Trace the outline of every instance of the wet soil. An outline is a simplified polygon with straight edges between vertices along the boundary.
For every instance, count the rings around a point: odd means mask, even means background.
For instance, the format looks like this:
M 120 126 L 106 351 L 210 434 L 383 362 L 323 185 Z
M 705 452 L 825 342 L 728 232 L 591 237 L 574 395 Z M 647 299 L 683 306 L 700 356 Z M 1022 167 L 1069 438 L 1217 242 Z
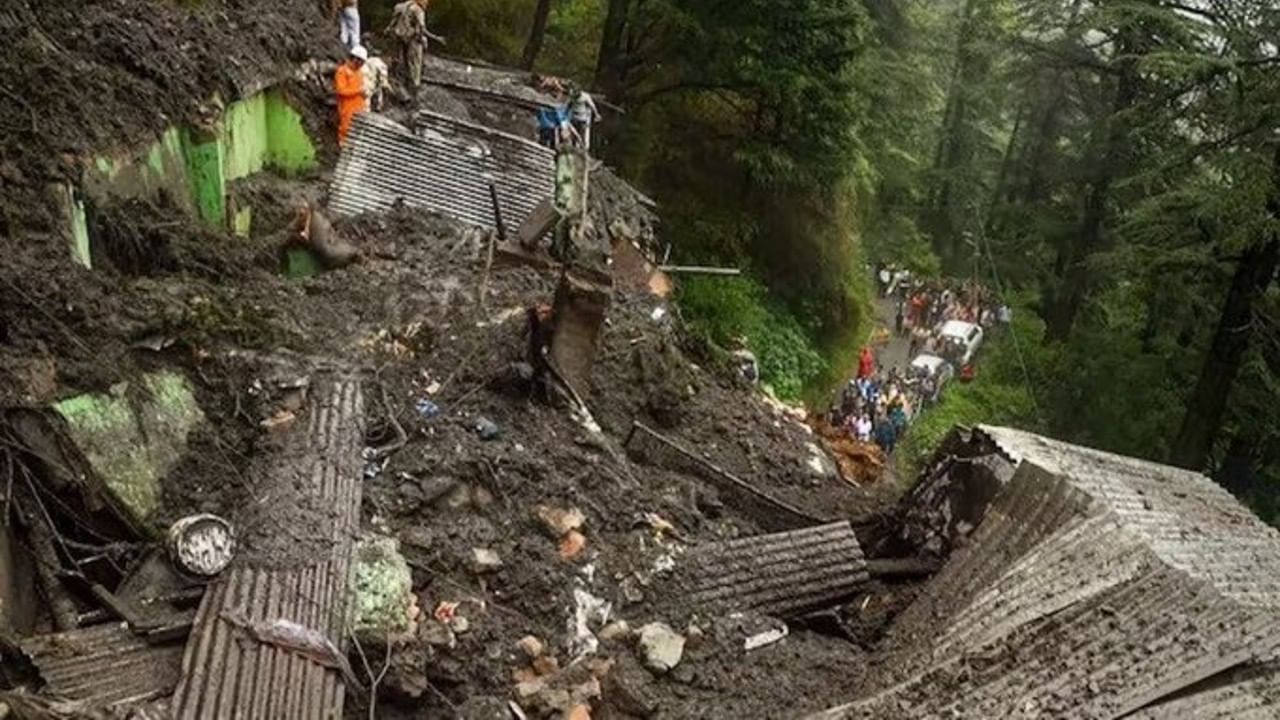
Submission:
M 309 58 L 333 56 L 331 32 L 310 1 L 288 0 L 266 12 L 246 0 L 208 0 L 192 10 L 161 2 L 21 2 L 0 9 L 0 25 L 17 41 L 0 62 L 11 88 L 51 120 L 33 123 L 25 103 L 0 104 L 0 235 L 10 252 L 0 270 L 0 407 L 34 407 L 163 368 L 180 369 L 191 379 L 210 423 L 193 437 L 189 455 L 166 480 L 163 518 L 203 511 L 235 517 L 251 496 L 244 474 L 274 446 L 261 424 L 277 407 L 258 392 L 279 368 L 339 364 L 363 376 L 371 447 L 406 433 L 405 447 L 367 468 L 362 515 L 364 529 L 396 536 L 413 571 L 418 604 L 428 614 L 452 602 L 469 627 L 446 630 L 426 619 L 414 640 L 396 647 L 379 709 L 382 717 L 453 718 L 482 698 L 509 700 L 517 672 L 528 670 L 514 643 L 526 634 L 538 635 L 565 668 L 585 649 L 572 618 L 589 595 L 635 627 L 654 621 L 661 588 L 653 567 L 689 545 L 759 533 L 760 526 L 700 477 L 655 465 L 623 448 L 633 422 L 644 422 L 737 476 L 817 517 L 858 519 L 886 509 L 891 499 L 812 472 L 809 428 L 722 370 L 687 342 L 662 299 L 616 292 L 586 400 L 599 433 L 526 379 L 527 308 L 553 299 L 557 277 L 528 268 L 489 268 L 486 235 L 438 216 L 406 210 L 335 222 L 336 230 L 362 250 L 359 263 L 305 280 L 282 277 L 279 254 L 297 198 L 323 199 L 325 175 L 288 180 L 265 175 L 236 184 L 233 196 L 253 209 L 254 227 L 246 239 L 211 230 L 162 202 L 96 208 L 94 272 L 72 264 L 56 228 L 48 183 L 73 178 L 90 155 L 147 142 L 164 126 L 197 120 L 216 91 L 232 96 Z M 793 716 L 845 700 L 861 681 L 869 653 L 854 641 L 800 628 L 780 644 L 748 653 L 720 618 L 700 618 L 706 640 L 665 676 L 642 670 L 632 642 L 602 643 L 597 656 L 614 661 L 631 689 L 654 698 L 653 718 L 740 718 Z M 624 219 L 647 236 L 655 218 L 611 179 L 592 206 L 602 227 Z M 587 547 L 569 560 L 539 514 L 543 508 L 578 509 Z M 288 85 L 319 137 L 329 108 L 314 82 Z M 596 704 L 599 717 L 635 717 L 635 709 L 618 706 L 616 688 Z M 475 549 L 496 551 L 502 568 L 477 573 Z M 498 438 L 483 440 L 474 427 L 483 418 L 499 427 Z M 671 523 L 673 535 L 655 532 L 651 515 Z M 477 118 L 496 113 L 458 96 Z

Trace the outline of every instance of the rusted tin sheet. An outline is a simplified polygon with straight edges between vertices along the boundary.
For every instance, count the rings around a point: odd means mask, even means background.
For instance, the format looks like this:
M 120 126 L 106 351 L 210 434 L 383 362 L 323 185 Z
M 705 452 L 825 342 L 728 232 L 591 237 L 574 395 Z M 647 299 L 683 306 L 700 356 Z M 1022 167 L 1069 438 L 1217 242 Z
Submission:
M 836 604 L 853 596 L 869 578 L 867 566 L 851 523 L 846 521 L 782 533 L 749 537 L 699 547 L 680 558 L 674 581 L 680 602 L 713 613 L 748 611 L 785 618 L 795 617 Z
M 170 695 L 178 684 L 184 643 L 181 639 L 169 643 L 153 644 L 135 634 L 125 623 L 111 623 L 25 639 L 19 645 L 35 666 L 45 684 L 44 692 L 63 699 L 81 702 L 87 707 L 101 709 L 129 706 Z
M 182 664 L 182 678 L 174 702 L 174 716 L 182 719 L 209 718 L 315 719 L 343 717 L 344 682 L 338 672 L 313 660 L 251 638 L 240 627 L 241 623 L 285 619 L 324 633 L 339 649 L 344 646 L 344 621 L 349 573 L 361 496 L 361 448 L 363 444 L 363 403 L 359 382 L 353 379 L 331 377 L 312 382 L 309 411 L 299 418 L 281 450 L 250 473 L 259 503 L 235 523 L 242 529 L 244 553 L 204 597 Z
M 489 184 L 493 183 L 505 218 L 525 218 L 546 198 L 554 194 L 555 155 L 550 149 L 518 137 L 443 115 L 423 111 L 415 117 L 416 132 L 375 113 L 358 114 L 333 176 L 329 206 L 335 215 L 352 216 L 370 212 L 385 212 L 400 201 L 409 207 L 425 209 L 490 230 L 496 227 Z

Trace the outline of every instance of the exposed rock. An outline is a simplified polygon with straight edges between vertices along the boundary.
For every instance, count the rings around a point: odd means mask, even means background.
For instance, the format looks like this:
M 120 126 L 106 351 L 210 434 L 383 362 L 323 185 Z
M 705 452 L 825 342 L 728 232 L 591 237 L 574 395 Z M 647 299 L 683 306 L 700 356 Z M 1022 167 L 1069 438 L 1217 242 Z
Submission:
M 598 637 L 601 641 L 608 642 L 621 642 L 629 639 L 632 635 L 632 631 L 628 623 L 624 620 L 618 620 L 606 626 L 598 633 Z
M 503 566 L 503 562 L 498 553 L 490 549 L 480 548 L 474 548 L 472 551 L 472 569 L 477 574 L 489 574 L 499 571 Z
M 638 635 L 638 646 L 645 665 L 651 670 L 660 674 L 668 672 L 678 665 L 682 658 L 686 639 L 664 623 L 654 622 L 640 628 Z
M 537 515 L 551 535 L 558 539 L 573 531 L 581 530 L 585 523 L 585 516 L 576 508 L 564 509 L 541 506 L 537 509 Z
M 545 645 L 540 639 L 535 636 L 530 635 L 523 638 L 517 642 L 517 646 L 529 660 L 533 660 L 544 654 L 545 650 Z
M 398 542 L 393 538 L 373 537 L 361 541 L 356 548 L 356 561 L 351 592 L 355 611 L 353 630 L 362 641 L 383 642 L 388 638 L 403 638 L 413 634 L 415 629 L 416 599 L 412 592 L 412 576 L 409 566 L 398 550 Z
M 606 703 L 627 715 L 646 718 L 656 713 L 659 704 L 652 686 L 652 676 L 628 656 L 620 660 L 604 680 L 604 699 Z

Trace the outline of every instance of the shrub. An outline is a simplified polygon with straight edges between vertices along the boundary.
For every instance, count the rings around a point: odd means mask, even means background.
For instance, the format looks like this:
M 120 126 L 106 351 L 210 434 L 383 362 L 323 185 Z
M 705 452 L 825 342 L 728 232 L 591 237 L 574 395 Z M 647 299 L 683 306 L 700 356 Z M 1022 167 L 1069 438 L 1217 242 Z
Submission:
M 749 276 L 738 278 L 691 278 L 681 284 L 678 301 L 689 332 L 721 347 L 732 347 L 739 338 L 745 338 L 747 346 L 756 356 L 759 363 L 763 382 L 772 386 L 780 398 L 798 401 L 805 387 L 825 372 L 826 364 L 811 335 L 791 312 L 768 296 L 768 291 L 759 281 Z

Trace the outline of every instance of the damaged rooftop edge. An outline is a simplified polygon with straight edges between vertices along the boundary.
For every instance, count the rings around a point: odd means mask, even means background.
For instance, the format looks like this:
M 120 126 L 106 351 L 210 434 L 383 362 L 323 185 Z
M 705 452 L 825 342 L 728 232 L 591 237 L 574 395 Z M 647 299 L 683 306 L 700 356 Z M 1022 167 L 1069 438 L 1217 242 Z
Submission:
M 912 498 L 934 502 L 935 535 L 955 534 L 947 525 L 955 495 L 937 491 L 947 474 L 969 466 L 975 458 L 952 454 L 966 447 L 974 454 L 996 451 L 1016 466 L 1013 474 L 989 473 L 999 485 L 967 541 L 961 542 L 923 596 L 898 619 L 893 633 L 901 668 L 916 668 L 908 678 L 870 698 L 813 717 L 818 718 L 909 717 L 1123 717 L 1225 673 L 1245 671 L 1248 679 L 1240 691 L 1263 696 L 1280 689 L 1273 664 L 1264 664 L 1280 643 L 1280 533 L 1264 524 L 1208 477 L 1179 469 L 1087 449 L 1007 428 L 981 427 L 968 434 L 958 430 L 945 444 L 937 467 L 924 475 Z M 1201 692 L 1197 707 L 1207 712 L 1217 699 L 1233 704 L 1236 692 Z

